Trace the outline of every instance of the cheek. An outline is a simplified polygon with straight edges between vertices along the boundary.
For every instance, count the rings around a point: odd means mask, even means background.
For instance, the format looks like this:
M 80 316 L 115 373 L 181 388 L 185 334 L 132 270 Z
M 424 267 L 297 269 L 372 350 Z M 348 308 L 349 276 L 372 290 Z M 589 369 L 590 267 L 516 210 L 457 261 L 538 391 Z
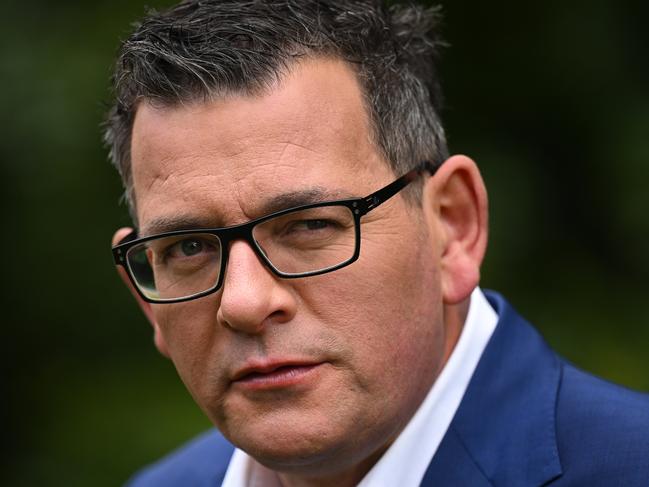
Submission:
M 157 305 L 154 310 L 157 322 L 168 348 L 172 360 L 180 377 L 192 395 L 200 405 L 202 397 L 212 395 L 214 383 L 217 379 L 218 362 L 213 359 L 223 355 L 216 349 L 221 341 L 215 336 L 219 328 L 215 327 L 216 311 L 214 304 L 215 299 L 205 299 L 175 304 Z
M 436 365 L 443 352 L 443 332 L 439 277 L 432 254 L 424 243 L 426 239 L 415 236 L 406 237 L 402 235 L 397 239 L 367 237 L 364 241 L 359 260 L 351 265 L 336 272 L 312 278 L 300 286 L 299 292 L 303 300 L 303 308 L 315 314 L 315 319 L 329 327 L 332 334 L 347 347 L 358 381 L 367 388 L 394 386 L 403 380 L 411 380 L 412 372 L 417 373 L 431 369 L 436 370 Z

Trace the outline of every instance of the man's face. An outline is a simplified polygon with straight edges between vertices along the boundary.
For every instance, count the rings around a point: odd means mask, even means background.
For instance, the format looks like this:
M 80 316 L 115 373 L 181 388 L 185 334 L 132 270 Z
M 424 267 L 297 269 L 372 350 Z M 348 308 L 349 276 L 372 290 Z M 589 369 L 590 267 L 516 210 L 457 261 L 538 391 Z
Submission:
M 288 471 L 342 470 L 384 450 L 409 420 L 432 384 L 442 364 L 447 337 L 444 330 L 438 268 L 439 252 L 434 231 L 421 212 L 398 195 L 362 219 L 360 259 L 346 268 L 320 276 L 285 280 L 277 278 L 264 266 L 248 244 L 239 241 L 232 243 L 223 286 L 219 292 L 187 303 L 153 305 L 153 315 L 170 356 L 190 393 L 211 420 L 231 441 L 273 469 Z M 222 227 L 241 223 L 275 210 L 278 202 L 292 205 L 320 200 L 365 196 L 395 179 L 373 144 L 360 90 L 353 73 L 343 62 L 314 60 L 298 65 L 271 93 L 255 97 L 237 96 L 164 109 L 143 103 L 137 111 L 132 138 L 133 179 L 142 236 L 174 228 Z

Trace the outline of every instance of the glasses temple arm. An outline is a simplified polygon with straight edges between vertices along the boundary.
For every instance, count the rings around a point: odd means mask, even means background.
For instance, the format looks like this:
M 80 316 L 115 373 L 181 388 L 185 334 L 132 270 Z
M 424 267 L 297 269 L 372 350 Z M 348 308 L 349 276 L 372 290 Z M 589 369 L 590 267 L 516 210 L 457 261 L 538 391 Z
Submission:
M 425 172 L 429 172 L 433 176 L 439 166 L 435 167 L 428 162 L 423 162 L 416 168 L 405 174 L 390 184 L 363 198 L 366 206 L 365 213 L 369 212 L 392 197 L 405 187 L 416 179 Z

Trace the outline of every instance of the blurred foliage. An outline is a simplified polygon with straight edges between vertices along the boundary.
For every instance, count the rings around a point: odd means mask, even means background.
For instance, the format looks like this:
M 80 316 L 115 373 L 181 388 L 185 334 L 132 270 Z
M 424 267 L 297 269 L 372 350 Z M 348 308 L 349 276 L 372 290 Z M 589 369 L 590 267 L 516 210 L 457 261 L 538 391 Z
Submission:
M 2 83 L 0 121 L 4 134 L 0 148 L 0 175 L 4 237 L 0 239 L 3 261 L 3 283 L 5 392 L 2 410 L 6 448 L 0 485 L 112 486 L 121 484 L 139 466 L 154 459 L 209 425 L 182 387 L 171 366 L 153 350 L 149 328 L 114 273 L 109 250 L 110 237 L 117 226 L 129 224 L 118 177 L 107 162 L 98 128 L 108 100 L 108 78 L 118 43 L 145 8 L 134 1 L 59 2 L 6 0 L 3 7 L 0 76 Z M 636 0 L 516 2 L 509 0 L 486 2 L 455 0 L 445 5 L 445 36 L 451 46 L 445 50 L 441 67 L 447 102 L 444 115 L 452 151 L 469 154 L 480 163 L 491 197 L 491 241 L 483 276 L 483 286 L 501 290 L 546 336 L 561 353 L 583 368 L 635 388 L 649 390 L 649 265 L 648 242 L 649 118 L 648 3 Z M 150 1 L 158 8 L 173 2 Z

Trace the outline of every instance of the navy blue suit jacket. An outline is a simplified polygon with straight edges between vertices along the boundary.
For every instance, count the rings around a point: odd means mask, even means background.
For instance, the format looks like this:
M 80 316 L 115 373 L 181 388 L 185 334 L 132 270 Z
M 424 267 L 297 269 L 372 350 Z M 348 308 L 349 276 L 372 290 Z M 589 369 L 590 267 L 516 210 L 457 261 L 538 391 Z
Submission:
M 498 294 L 488 292 L 487 297 L 499 316 L 498 325 L 483 354 L 459 408 L 424 477 L 421 486 L 483 487 L 598 486 L 649 487 L 649 396 L 628 390 L 582 372 L 557 356 L 534 329 Z M 133 487 L 213 487 L 221 485 L 234 447 L 216 431 L 210 431 L 135 476 L 129 485 Z

